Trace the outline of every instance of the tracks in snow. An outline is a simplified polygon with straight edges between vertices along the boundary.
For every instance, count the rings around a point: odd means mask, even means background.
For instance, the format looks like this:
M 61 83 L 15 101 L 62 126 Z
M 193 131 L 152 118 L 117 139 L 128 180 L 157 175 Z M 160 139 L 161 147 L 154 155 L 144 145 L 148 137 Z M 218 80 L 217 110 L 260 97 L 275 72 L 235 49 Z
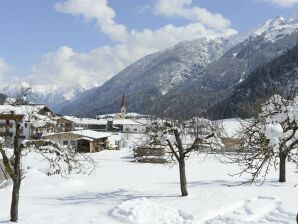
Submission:
M 291 224 L 295 222 L 295 215 L 284 211 L 281 208 L 281 202 L 274 198 L 268 197 L 260 197 L 245 201 L 244 201 L 240 206 L 233 210 L 217 216 L 204 222 L 204 224 L 273 224 L 271 223 L 280 224 Z

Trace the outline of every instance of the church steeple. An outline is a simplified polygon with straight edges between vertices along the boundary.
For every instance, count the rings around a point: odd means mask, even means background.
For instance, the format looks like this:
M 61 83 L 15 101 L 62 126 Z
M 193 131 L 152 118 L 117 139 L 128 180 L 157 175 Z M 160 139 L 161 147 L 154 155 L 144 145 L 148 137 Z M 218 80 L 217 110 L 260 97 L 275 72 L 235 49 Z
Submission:
M 125 95 L 123 92 L 121 107 L 121 118 L 124 119 L 125 119 L 126 111 L 126 100 Z

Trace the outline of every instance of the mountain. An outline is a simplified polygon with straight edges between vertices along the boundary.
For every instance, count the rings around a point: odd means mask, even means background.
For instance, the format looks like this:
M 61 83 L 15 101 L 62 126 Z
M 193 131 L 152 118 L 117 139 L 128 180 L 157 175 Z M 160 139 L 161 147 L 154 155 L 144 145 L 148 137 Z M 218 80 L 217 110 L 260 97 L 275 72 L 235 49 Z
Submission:
M 19 95 L 20 87 L 20 86 L 24 87 L 28 87 L 32 88 L 30 96 L 28 96 L 28 100 L 35 103 L 45 104 L 49 106 L 50 108 L 56 112 L 59 112 L 63 106 L 65 102 L 73 100 L 78 94 L 83 92 L 84 90 L 83 88 L 79 87 L 66 87 L 62 85 L 46 84 L 48 85 L 38 85 L 30 84 L 26 82 L 22 82 L 17 84 L 17 83 L 10 85 L 3 89 L 3 92 L 10 97 L 14 98 L 18 93 Z
M 236 87 L 248 78 L 249 74 L 259 67 L 273 60 L 283 54 L 288 50 L 293 48 L 298 43 L 298 20 L 293 17 L 288 20 L 279 17 L 274 20 L 271 20 L 251 34 L 246 40 L 238 44 L 225 53 L 222 57 L 206 66 L 204 70 L 190 75 L 190 78 L 167 94 L 152 107 L 152 112 L 158 115 L 173 116 L 181 118 L 189 118 L 200 115 L 214 119 L 222 117 L 221 110 L 208 110 L 226 100 L 233 92 Z
M 210 109 L 209 113 L 221 114 L 221 118 L 234 117 L 253 117 L 261 108 L 261 104 L 268 100 L 273 94 L 277 94 L 281 95 L 285 98 L 293 98 L 298 91 L 298 44 L 293 49 L 289 50 L 281 56 L 258 68 L 250 74 L 246 80 L 237 85 L 230 97 L 211 108 Z
M 37 86 L 33 86 L 32 92 L 32 96 L 30 100 L 34 102 L 48 105 L 50 108 L 56 112 L 59 112 L 63 107 L 65 103 L 72 100 L 78 95 L 84 91 L 84 89 L 80 87 L 71 87 L 65 88 L 64 86 L 50 85 L 41 85 L 43 86 L 35 85 Z
M 0 105 L 3 105 L 5 103 L 7 96 L 4 94 L 0 93 Z
M 288 19 L 280 17 L 268 21 L 262 26 L 258 28 L 244 38 L 239 38 L 243 41 L 236 44 L 230 40 L 201 38 L 191 41 L 181 43 L 172 48 L 145 57 L 132 64 L 102 86 L 90 90 L 78 95 L 74 100 L 65 104 L 60 113 L 81 116 L 92 116 L 119 111 L 120 97 L 125 92 L 128 104 L 128 111 L 161 116 L 169 116 L 181 118 L 189 118 L 200 115 L 212 118 L 219 118 L 223 116 L 222 110 L 212 109 L 224 104 L 234 92 L 236 88 L 248 78 L 254 70 L 277 58 L 296 45 L 298 40 L 298 16 L 296 15 Z
M 102 86 L 92 89 L 81 94 L 74 100 L 66 104 L 61 113 L 66 114 L 70 114 L 78 116 L 93 116 L 108 113 L 118 112 L 120 105 L 120 97 L 124 91 L 128 104 L 128 110 L 146 113 L 158 98 L 161 98 L 170 91 L 178 86 L 190 77 L 193 73 L 202 71 L 206 65 L 220 58 L 227 49 L 223 46 L 229 46 L 223 38 L 198 38 L 197 40 L 182 42 L 173 47 L 157 53 L 149 55 L 141 59 L 129 66 Z

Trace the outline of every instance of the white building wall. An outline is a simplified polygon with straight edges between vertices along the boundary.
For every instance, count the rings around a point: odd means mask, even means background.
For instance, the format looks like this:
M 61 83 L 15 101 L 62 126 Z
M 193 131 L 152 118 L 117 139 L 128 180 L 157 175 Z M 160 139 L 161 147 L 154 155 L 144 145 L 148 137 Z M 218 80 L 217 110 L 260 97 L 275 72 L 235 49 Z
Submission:
M 124 124 L 123 127 L 123 133 L 145 133 L 146 131 L 146 126 L 144 125 L 127 124 Z

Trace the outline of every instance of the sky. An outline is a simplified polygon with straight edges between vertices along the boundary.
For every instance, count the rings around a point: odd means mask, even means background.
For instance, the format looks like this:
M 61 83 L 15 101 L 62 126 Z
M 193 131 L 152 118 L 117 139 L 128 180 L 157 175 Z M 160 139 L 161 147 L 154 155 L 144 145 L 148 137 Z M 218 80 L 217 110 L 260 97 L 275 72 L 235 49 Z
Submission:
M 248 31 L 262 24 L 267 20 L 281 15 L 286 18 L 298 11 L 298 0 L 28 0 L 24 1 L 16 0 L 0 0 L 0 87 L 4 87 L 9 82 L 25 81 L 41 87 L 50 85 L 72 87 L 78 86 L 87 89 L 100 85 L 133 62 L 142 57 L 174 45 L 181 41 L 194 39 L 198 37 L 228 36 Z

